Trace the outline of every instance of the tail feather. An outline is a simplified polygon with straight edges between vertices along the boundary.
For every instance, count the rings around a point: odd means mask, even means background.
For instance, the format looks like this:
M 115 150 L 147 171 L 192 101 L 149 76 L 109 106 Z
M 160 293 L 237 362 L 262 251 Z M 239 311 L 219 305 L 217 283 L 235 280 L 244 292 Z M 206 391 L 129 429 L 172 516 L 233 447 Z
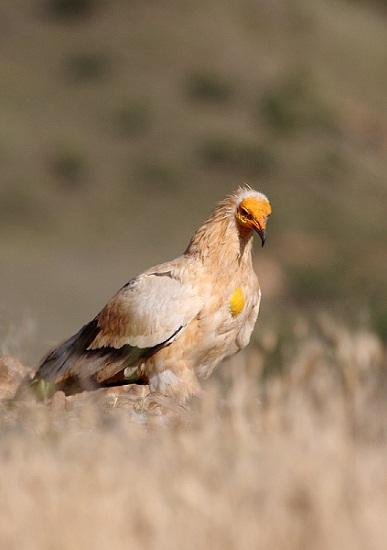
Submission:
M 38 368 L 35 378 L 46 380 L 44 381 L 55 383 L 60 378 L 65 377 L 67 371 L 69 371 L 77 359 L 81 357 L 98 333 L 97 319 L 94 320 L 85 325 L 74 335 L 49 352 L 42 360 Z
M 92 389 L 100 386 L 109 385 L 113 380 L 117 383 L 120 378 L 120 372 L 122 372 L 122 381 L 126 380 L 123 372 L 126 367 L 138 364 L 142 356 L 146 354 L 148 350 L 140 349 L 126 345 L 119 349 L 111 348 L 102 348 L 98 350 L 88 350 L 88 348 L 99 332 L 97 318 L 84 326 L 74 335 L 52 350 L 45 356 L 39 366 L 32 383 L 43 381 L 56 389 L 61 389 L 67 393 L 73 393 L 87 389 Z M 131 375 L 130 383 L 136 382 L 136 376 Z M 141 383 L 141 376 L 139 372 L 138 379 Z

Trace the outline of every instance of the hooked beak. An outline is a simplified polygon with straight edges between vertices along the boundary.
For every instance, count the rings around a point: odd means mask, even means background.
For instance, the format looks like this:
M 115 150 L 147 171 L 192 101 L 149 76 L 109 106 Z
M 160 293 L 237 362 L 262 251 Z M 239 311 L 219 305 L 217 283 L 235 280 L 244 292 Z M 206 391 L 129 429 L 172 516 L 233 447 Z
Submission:
M 255 231 L 257 232 L 260 237 L 262 245 L 262 247 L 264 246 L 266 239 L 266 234 L 265 229 L 263 229 L 259 223 L 258 221 L 256 228 L 255 226 Z

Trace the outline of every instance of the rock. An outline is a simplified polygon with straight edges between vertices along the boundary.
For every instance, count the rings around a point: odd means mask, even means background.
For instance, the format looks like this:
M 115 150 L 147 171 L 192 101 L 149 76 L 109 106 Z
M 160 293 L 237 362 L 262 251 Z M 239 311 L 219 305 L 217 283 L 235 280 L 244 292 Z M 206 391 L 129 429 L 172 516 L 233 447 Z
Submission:
M 0 358 L 0 401 L 14 398 L 21 382 L 30 376 L 30 370 L 26 367 L 17 359 L 11 356 L 4 356 Z

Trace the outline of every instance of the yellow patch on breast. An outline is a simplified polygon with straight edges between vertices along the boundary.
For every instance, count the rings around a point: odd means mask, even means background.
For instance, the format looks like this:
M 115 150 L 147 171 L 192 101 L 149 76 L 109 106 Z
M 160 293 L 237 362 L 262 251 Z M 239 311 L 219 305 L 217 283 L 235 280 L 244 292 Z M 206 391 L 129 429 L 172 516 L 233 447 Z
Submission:
M 243 291 L 241 287 L 237 287 L 231 295 L 229 305 L 232 316 L 235 317 L 239 315 L 242 311 L 244 309 L 245 303 L 245 296 Z

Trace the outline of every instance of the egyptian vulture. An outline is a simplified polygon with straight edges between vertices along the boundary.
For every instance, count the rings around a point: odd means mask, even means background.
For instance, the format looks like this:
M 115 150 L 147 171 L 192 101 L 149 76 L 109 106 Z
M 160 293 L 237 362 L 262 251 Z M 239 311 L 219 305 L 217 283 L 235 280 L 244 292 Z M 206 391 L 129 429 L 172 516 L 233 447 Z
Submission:
M 218 363 L 242 349 L 248 344 L 258 315 L 261 294 L 257 278 L 252 265 L 252 236 L 256 231 L 264 245 L 267 220 L 271 213 L 271 206 L 266 196 L 247 187 L 242 187 L 219 203 L 204 224 L 196 231 L 183 254 L 173 260 L 156 266 L 133 278 L 119 290 L 95 318 L 85 325 L 74 335 L 48 353 L 41 362 L 32 384 L 44 383 L 67 394 L 99 387 L 126 383 L 149 384 L 151 392 L 171 396 L 182 402 L 200 391 L 199 380 L 207 378 Z

